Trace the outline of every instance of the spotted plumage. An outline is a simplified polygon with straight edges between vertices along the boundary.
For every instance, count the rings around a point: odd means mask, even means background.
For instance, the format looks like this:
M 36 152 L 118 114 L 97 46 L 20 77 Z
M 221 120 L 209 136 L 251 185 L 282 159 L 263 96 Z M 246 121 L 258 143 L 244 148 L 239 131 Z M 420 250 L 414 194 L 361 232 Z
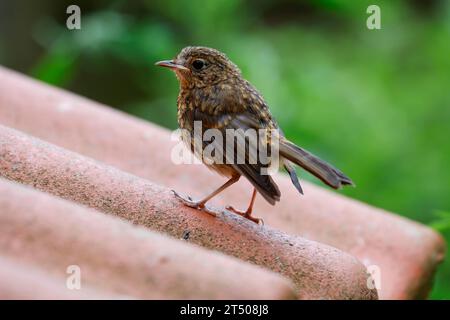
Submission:
M 352 184 L 352 181 L 341 172 L 312 154 L 290 142 L 284 137 L 261 94 L 243 77 L 238 67 L 228 59 L 226 55 L 214 49 L 203 47 L 186 47 L 172 60 L 159 62 L 158 65 L 173 69 L 180 83 L 180 91 L 177 102 L 178 108 L 178 124 L 182 131 L 182 139 L 195 155 L 199 158 L 211 169 L 229 178 L 226 183 L 210 195 L 199 201 L 194 201 L 189 198 L 183 198 L 179 196 L 187 205 L 206 210 L 205 203 L 226 188 L 237 181 L 242 176 L 246 177 L 255 188 L 249 208 L 243 212 L 230 207 L 227 208 L 255 222 L 261 221 L 251 215 L 256 193 L 259 192 L 271 205 L 280 200 L 280 191 L 270 175 L 262 174 L 262 169 L 271 165 L 258 160 L 255 164 L 251 160 L 250 151 L 273 146 L 271 135 L 276 132 L 279 136 L 280 163 L 288 172 L 294 185 L 299 192 L 303 192 L 291 162 L 295 163 L 313 174 L 333 188 L 338 188 L 344 185 Z M 249 149 L 249 154 L 245 153 L 245 163 L 232 162 L 227 164 L 228 156 L 225 152 L 225 144 L 219 158 L 223 160 L 219 163 L 216 158 L 206 158 L 204 150 L 211 144 L 219 145 L 217 141 L 204 141 L 200 144 L 193 144 L 194 126 L 195 121 L 201 121 L 203 133 L 208 129 L 218 129 L 225 137 L 228 130 L 265 129 L 266 134 L 255 142 L 245 140 L 241 145 L 245 150 Z M 235 156 L 240 151 L 238 142 L 234 147 Z

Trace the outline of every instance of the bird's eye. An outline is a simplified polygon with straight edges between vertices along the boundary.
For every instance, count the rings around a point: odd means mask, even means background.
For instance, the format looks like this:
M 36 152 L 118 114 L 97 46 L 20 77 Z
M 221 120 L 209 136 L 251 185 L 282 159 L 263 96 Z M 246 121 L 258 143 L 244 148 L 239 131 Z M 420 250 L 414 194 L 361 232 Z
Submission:
M 197 59 L 192 62 L 192 64 L 193 68 L 197 70 L 201 70 L 205 65 L 205 62 L 203 60 Z

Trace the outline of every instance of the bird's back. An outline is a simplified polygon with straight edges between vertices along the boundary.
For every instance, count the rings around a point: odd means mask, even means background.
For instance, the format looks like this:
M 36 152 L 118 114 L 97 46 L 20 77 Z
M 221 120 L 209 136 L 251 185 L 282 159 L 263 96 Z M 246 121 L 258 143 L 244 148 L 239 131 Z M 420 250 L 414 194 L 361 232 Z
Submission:
M 267 106 L 262 97 L 250 83 L 240 78 L 234 78 L 207 87 L 193 88 L 181 90 L 178 99 L 178 122 L 181 129 L 183 128 L 182 139 L 194 154 L 212 169 L 223 175 L 233 174 L 246 176 L 250 181 L 271 204 L 279 200 L 280 192 L 270 176 L 262 173 L 262 168 L 270 166 L 270 162 L 262 163 L 259 157 L 260 138 L 258 130 L 265 130 L 264 140 L 265 144 L 264 148 L 269 148 L 267 137 L 272 130 L 279 130 L 269 111 Z M 223 153 L 218 157 L 211 158 L 203 151 L 211 144 L 218 146 L 218 141 L 203 141 L 195 144 L 194 129 L 196 120 L 200 125 L 202 135 L 196 138 L 201 140 L 205 131 L 209 129 L 214 129 L 221 133 L 223 139 L 218 151 Z M 256 140 L 245 138 L 250 129 L 255 133 Z M 232 160 L 226 152 L 226 148 L 231 145 L 233 149 Z M 251 161 L 251 151 L 257 154 L 256 161 Z M 236 136 L 229 139 L 227 133 L 230 129 Z M 243 158 L 244 163 L 238 163 L 239 157 Z

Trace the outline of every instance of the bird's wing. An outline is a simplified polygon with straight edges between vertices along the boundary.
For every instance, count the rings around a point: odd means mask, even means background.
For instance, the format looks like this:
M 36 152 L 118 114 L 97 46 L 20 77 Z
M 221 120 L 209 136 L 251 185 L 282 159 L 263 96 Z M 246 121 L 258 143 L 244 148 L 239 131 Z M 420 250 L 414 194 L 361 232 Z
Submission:
M 280 199 L 280 192 L 277 186 L 271 177 L 266 171 L 271 164 L 268 157 L 264 162 L 261 156 L 270 155 L 270 144 L 267 139 L 267 133 L 263 133 L 263 136 L 260 136 L 256 128 L 251 126 L 256 121 L 249 112 L 244 112 L 233 117 L 226 128 L 234 129 L 234 162 L 233 167 L 250 181 L 269 203 L 273 204 Z M 245 161 L 239 161 L 238 151 L 245 155 Z M 247 134 L 250 132 L 255 132 L 254 136 Z M 232 138 L 230 143 L 233 143 Z M 253 131 L 248 129 L 255 129 Z
M 270 140 L 267 140 L 267 136 L 259 136 L 258 129 L 262 129 L 279 130 L 276 128 L 272 128 L 271 118 L 267 118 L 267 115 L 261 114 L 261 109 L 256 105 L 251 103 L 247 106 L 233 106 L 229 105 L 227 99 L 222 99 L 220 107 L 224 109 L 220 112 L 215 112 L 209 108 L 194 108 L 192 120 L 202 122 L 202 126 L 203 132 L 208 129 L 218 129 L 222 134 L 223 140 L 218 142 L 215 138 L 213 141 L 202 142 L 204 150 L 210 144 L 219 154 L 215 154 L 218 159 L 222 159 L 232 166 L 236 171 L 247 178 L 258 191 L 269 203 L 273 204 L 280 199 L 280 191 L 270 175 L 263 171 L 269 167 L 270 162 L 261 159 L 260 155 L 270 153 Z M 231 101 L 236 104 L 236 99 Z M 260 148 L 266 148 L 264 151 Z

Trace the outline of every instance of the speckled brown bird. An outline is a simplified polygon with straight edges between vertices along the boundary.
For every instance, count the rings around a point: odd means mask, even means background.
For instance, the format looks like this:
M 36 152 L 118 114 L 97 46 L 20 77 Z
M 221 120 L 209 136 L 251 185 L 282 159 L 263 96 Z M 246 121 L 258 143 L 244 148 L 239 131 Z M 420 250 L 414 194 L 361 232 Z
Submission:
M 178 98 L 178 123 L 183 132 L 181 138 L 196 156 L 211 169 L 228 178 L 228 181 L 203 199 L 195 201 L 188 197 L 183 197 L 174 191 L 175 195 L 187 205 L 210 212 L 205 206 L 206 202 L 239 180 L 240 176 L 244 176 L 250 181 L 254 188 L 248 209 L 244 211 L 237 210 L 230 206 L 226 208 L 258 224 L 262 220 L 252 216 L 252 208 L 258 191 L 269 203 L 273 205 L 280 200 L 280 191 L 270 175 L 261 174 L 261 169 L 268 166 L 262 161 L 249 161 L 249 151 L 245 152 L 245 163 L 234 162 L 230 163 L 225 161 L 225 150 L 219 158 L 223 157 L 224 161 L 214 161 L 218 158 L 206 159 L 202 152 L 210 143 L 214 144 L 218 141 L 205 141 L 200 144 L 194 145 L 194 121 L 201 121 L 203 132 L 208 129 L 218 129 L 225 135 L 225 130 L 230 129 L 266 129 L 270 134 L 275 129 L 279 134 L 279 164 L 285 168 L 289 174 L 292 182 L 299 192 L 303 193 L 302 189 L 292 163 L 297 165 L 308 171 L 331 187 L 337 189 L 344 185 L 353 185 L 351 179 L 337 169 L 302 148 L 297 146 L 285 138 L 278 126 L 261 94 L 246 80 L 242 76 L 238 67 L 228 59 L 226 55 L 214 49 L 203 47 L 185 47 L 173 60 L 159 61 L 156 65 L 169 68 L 175 72 L 180 84 L 180 90 Z M 262 145 L 270 149 L 272 141 L 268 135 L 258 141 L 245 140 L 245 149 L 250 150 L 256 150 Z M 234 141 L 234 155 L 238 152 L 239 144 Z M 219 147 L 224 149 L 229 140 Z

